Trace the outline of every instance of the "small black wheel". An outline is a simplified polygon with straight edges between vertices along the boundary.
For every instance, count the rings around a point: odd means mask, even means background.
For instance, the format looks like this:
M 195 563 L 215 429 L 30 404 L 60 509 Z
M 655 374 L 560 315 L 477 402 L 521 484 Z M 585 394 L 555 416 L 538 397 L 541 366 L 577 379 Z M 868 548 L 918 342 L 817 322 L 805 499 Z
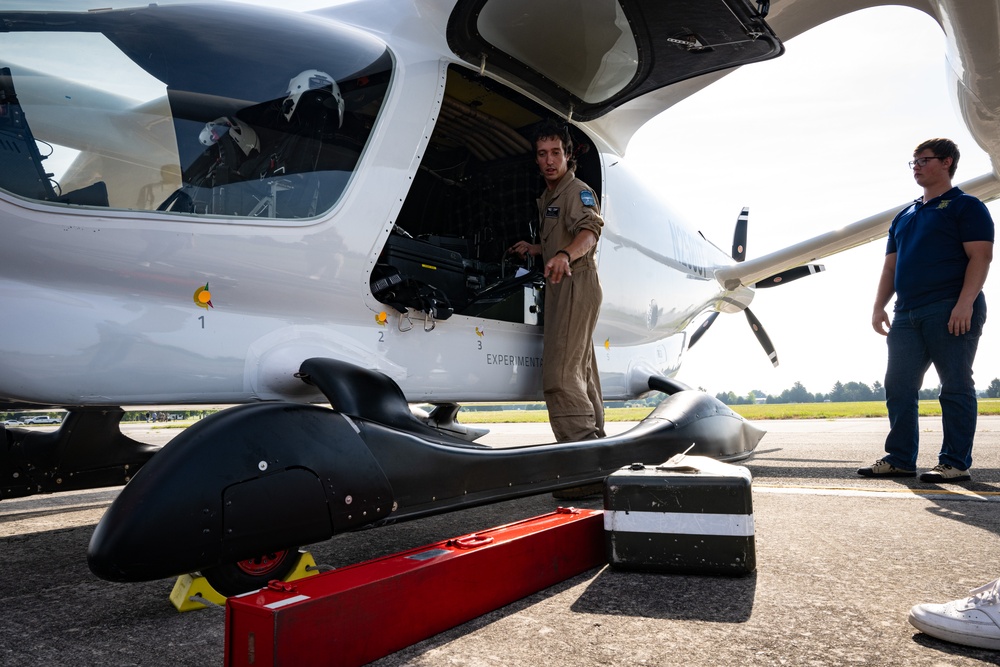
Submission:
M 213 588 L 223 596 L 229 597 L 265 587 L 271 580 L 282 579 L 292 572 L 298 560 L 299 554 L 297 548 L 272 552 L 234 563 L 227 563 L 203 570 L 202 574 Z

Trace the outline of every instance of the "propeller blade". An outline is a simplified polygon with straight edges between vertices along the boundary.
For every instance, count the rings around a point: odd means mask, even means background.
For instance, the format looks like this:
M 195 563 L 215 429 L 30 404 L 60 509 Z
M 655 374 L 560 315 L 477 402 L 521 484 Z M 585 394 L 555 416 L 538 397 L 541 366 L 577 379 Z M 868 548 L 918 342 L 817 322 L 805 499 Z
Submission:
M 738 218 L 734 232 L 732 251 L 732 258 L 738 262 L 744 261 L 746 257 L 746 248 L 748 229 L 748 206 L 743 208 Z
M 816 274 L 825 270 L 824 265 L 814 264 L 810 264 L 792 268 L 769 277 L 755 284 L 754 288 L 766 288 L 776 286 L 782 284 L 804 277 Z
M 712 313 L 703 321 L 692 335 L 687 349 L 691 349 L 695 344 L 714 322 L 720 313 L 717 311 Z
M 774 367 L 778 366 L 778 360 L 776 352 L 772 343 L 758 319 L 753 314 L 749 308 L 745 308 L 744 312 L 754 334 L 765 351 Z

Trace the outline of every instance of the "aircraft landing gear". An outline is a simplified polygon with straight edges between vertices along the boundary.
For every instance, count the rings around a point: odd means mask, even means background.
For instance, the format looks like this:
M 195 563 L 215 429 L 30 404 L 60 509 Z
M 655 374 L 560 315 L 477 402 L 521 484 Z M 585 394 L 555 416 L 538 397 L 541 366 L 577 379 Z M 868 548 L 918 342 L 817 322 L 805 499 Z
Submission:
M 225 607 L 227 598 L 234 595 L 224 595 L 215 588 L 201 572 L 179 575 L 170 594 L 170 603 L 180 612 L 185 612 L 203 609 L 210 605 Z M 313 576 L 325 569 L 334 569 L 317 565 L 311 553 L 300 549 L 294 556 L 293 568 L 287 573 L 280 577 L 282 582 L 290 582 Z M 273 564 L 278 553 L 273 552 L 264 557 L 256 559 L 249 559 L 242 564 L 234 563 L 230 565 L 238 568 L 245 564 L 249 564 L 251 569 L 255 570 L 269 561 Z M 253 590 L 258 590 L 266 586 L 270 587 L 275 575 L 281 574 L 282 569 L 269 569 L 265 576 L 269 577 L 265 585 L 255 581 Z
M 427 425 L 434 429 L 463 439 L 472 442 L 489 433 L 489 428 L 475 427 L 457 422 L 457 415 L 461 407 L 458 403 L 437 403 L 428 415 L 419 418 Z
M 297 547 L 284 550 L 275 551 L 233 563 L 227 563 L 203 570 L 202 574 L 211 586 L 223 596 L 229 597 L 264 587 L 273 579 L 285 579 L 294 569 L 300 557 Z

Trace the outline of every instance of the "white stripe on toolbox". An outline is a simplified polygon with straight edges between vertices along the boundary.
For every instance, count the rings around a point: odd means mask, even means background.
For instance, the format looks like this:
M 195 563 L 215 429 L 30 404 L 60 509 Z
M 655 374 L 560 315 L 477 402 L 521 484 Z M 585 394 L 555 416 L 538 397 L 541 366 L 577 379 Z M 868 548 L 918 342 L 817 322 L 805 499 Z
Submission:
M 299 602 L 310 599 L 310 597 L 305 595 L 299 595 L 281 600 L 265 605 L 265 608 L 272 609 L 276 609 Z
M 675 534 L 682 534 L 749 537 L 754 535 L 754 524 L 753 515 L 736 514 L 681 513 L 638 511 L 604 510 L 604 531 Z

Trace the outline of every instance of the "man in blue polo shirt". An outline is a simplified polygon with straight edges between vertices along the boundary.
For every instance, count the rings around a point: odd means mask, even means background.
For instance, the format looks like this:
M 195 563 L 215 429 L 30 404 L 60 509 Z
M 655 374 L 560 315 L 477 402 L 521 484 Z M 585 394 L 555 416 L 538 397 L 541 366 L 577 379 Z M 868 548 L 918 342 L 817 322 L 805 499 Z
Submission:
M 890 431 L 885 443 L 886 456 L 857 472 L 864 477 L 915 477 L 919 440 L 918 417 L 918 393 L 927 370 L 932 362 L 941 380 L 940 402 L 943 420 L 943 441 L 936 467 L 920 476 L 921 481 L 936 483 L 970 481 L 971 453 L 978 412 L 972 367 L 986 315 L 986 303 L 982 290 L 993 254 L 994 226 L 988 210 L 979 200 L 951 185 L 960 155 L 957 146 L 949 139 L 931 139 L 918 145 L 910 163 L 916 183 L 923 188 L 924 195 L 898 214 L 890 227 L 884 264 L 876 294 L 871 324 L 876 332 L 887 336 L 888 358 L 885 385 Z M 892 323 L 884 310 L 894 293 L 896 298 Z

